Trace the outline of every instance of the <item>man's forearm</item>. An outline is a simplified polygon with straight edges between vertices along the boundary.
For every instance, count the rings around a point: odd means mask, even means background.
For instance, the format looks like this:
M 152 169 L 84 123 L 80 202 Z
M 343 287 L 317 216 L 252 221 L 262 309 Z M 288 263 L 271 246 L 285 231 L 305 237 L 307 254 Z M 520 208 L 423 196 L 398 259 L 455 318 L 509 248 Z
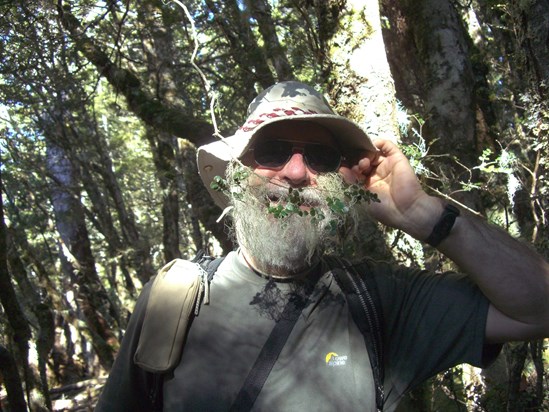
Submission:
M 438 249 L 457 264 L 463 272 L 467 273 L 478 285 L 493 305 L 502 313 L 515 320 L 529 324 L 536 324 L 549 329 L 549 264 L 529 246 L 514 239 L 501 229 L 489 224 L 474 216 L 464 214 L 457 219 L 448 237 L 439 244 Z
M 365 188 L 376 194 L 380 201 L 368 205 L 369 214 L 381 223 L 402 230 L 422 242 L 428 239 L 443 239 L 436 247 L 455 262 L 480 288 L 492 304 L 487 325 L 503 324 L 503 329 L 515 332 L 519 329 L 525 333 L 509 333 L 493 334 L 505 338 L 549 336 L 549 264 L 538 254 L 527 246 L 515 240 L 505 232 L 467 213 L 457 218 L 447 237 L 443 234 L 429 238 L 445 208 L 445 202 L 438 197 L 430 196 L 423 190 L 408 161 L 394 144 L 386 140 L 380 140 L 375 143 L 379 150 L 374 157 L 363 158 L 352 170 L 357 179 L 364 182 Z M 351 176 L 348 172 L 345 177 L 350 181 Z

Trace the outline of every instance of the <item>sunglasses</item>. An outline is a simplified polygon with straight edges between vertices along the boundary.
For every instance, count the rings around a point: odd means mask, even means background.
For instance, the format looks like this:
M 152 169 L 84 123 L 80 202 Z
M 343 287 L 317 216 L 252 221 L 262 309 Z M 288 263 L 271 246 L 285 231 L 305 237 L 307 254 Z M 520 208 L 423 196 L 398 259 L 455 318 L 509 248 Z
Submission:
M 291 158 L 294 153 L 301 152 L 304 158 L 306 164 L 313 172 L 320 173 L 334 172 L 338 170 L 341 164 L 343 157 L 337 148 L 329 145 L 313 143 L 308 143 L 292 140 L 262 138 L 260 137 L 256 142 L 252 149 L 255 161 L 258 165 L 266 168 L 275 169 L 282 168 Z

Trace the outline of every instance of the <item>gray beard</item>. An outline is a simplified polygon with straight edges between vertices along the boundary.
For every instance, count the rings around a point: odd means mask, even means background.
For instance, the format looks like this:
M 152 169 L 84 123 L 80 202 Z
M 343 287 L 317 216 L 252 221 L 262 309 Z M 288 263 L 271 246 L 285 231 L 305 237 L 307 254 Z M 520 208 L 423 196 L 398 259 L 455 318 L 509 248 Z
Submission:
M 277 218 L 266 209 L 268 204 L 273 205 L 273 193 L 278 200 L 274 204 L 279 203 L 284 204 L 289 189 L 284 185 L 266 181 L 256 185 L 241 183 L 237 189 L 238 196 L 231 196 L 233 229 L 238 243 L 253 260 L 257 269 L 265 273 L 273 272 L 290 274 L 301 271 L 309 267 L 315 258 L 323 254 L 326 250 L 337 248 L 345 236 L 349 234 L 349 226 L 354 230 L 354 225 L 347 225 L 349 221 L 354 223 L 355 219 L 346 219 L 350 216 L 354 217 L 356 207 L 351 207 L 349 214 L 344 216 L 334 213 L 327 204 L 326 197 L 330 196 L 344 199 L 342 178 L 336 173 L 317 177 L 317 188 L 306 187 L 301 194 L 307 204 L 314 207 L 325 215 L 324 219 L 316 220 L 308 216 L 293 214 L 283 218 Z M 332 220 L 339 229 L 334 231 Z
M 267 213 L 266 208 L 251 207 L 240 202 L 233 211 L 234 228 L 236 237 L 238 242 L 254 260 L 259 269 L 275 268 L 280 271 L 295 272 L 307 267 L 313 259 L 314 255 L 322 249 L 320 231 L 317 225 L 313 224 L 310 218 L 293 215 L 283 218 L 277 218 Z

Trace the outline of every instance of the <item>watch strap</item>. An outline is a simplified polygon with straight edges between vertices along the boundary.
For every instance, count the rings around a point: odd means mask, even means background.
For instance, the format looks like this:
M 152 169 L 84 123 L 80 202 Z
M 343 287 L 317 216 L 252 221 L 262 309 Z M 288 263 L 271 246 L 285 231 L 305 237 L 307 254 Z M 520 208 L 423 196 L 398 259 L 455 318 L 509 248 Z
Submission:
M 456 218 L 461 214 L 458 208 L 450 204 L 447 204 L 444 209 L 439 219 L 435 225 L 431 233 L 425 241 L 428 244 L 434 247 L 438 246 L 449 234 L 451 230 L 454 225 Z

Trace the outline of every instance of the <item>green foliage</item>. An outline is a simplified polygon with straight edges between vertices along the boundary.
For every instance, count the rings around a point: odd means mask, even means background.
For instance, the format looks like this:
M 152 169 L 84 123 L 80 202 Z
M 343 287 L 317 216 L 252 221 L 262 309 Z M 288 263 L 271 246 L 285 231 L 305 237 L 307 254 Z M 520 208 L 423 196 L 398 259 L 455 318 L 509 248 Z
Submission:
M 327 218 L 320 208 L 308 206 L 306 201 L 302 195 L 304 188 L 293 188 L 289 187 L 288 193 L 283 202 L 273 205 L 266 199 L 266 212 L 278 219 L 282 219 L 292 215 L 297 215 L 303 217 L 309 217 L 317 222 Z M 350 213 L 349 205 L 361 203 L 379 202 L 377 195 L 364 189 L 363 187 L 357 184 L 344 184 L 344 199 L 332 196 L 328 193 L 325 198 L 326 203 L 332 212 L 337 216 L 344 216 Z M 246 184 L 249 177 L 250 173 L 248 168 L 236 168 L 233 177 L 233 184 L 229 185 L 226 180 L 219 176 L 215 176 L 210 186 L 214 190 L 233 196 L 237 199 L 241 199 L 241 195 L 242 185 Z M 327 223 L 331 232 L 335 233 L 338 225 L 336 219 Z
M 491 148 L 485 148 L 479 158 L 480 164 L 474 168 L 488 174 L 501 173 L 505 173 L 505 174 L 513 172 L 514 168 L 512 167 L 517 159 L 514 154 L 505 150 L 502 150 L 499 155 L 495 155 Z

